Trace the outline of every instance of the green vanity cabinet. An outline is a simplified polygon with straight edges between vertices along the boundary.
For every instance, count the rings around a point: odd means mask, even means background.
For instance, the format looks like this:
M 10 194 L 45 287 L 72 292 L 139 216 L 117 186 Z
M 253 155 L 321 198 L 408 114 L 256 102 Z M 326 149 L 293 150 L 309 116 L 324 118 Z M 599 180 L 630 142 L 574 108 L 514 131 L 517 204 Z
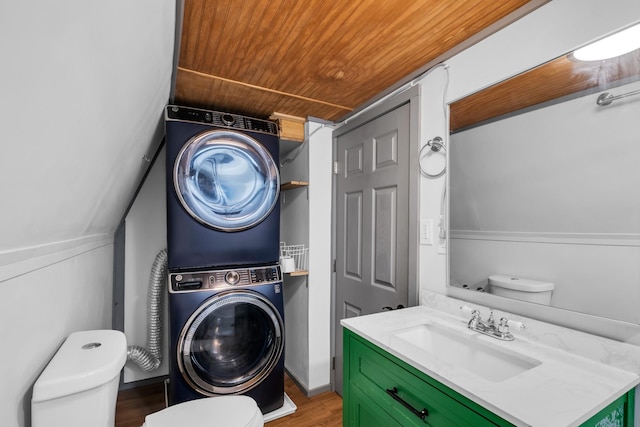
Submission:
M 348 330 L 344 328 L 344 352 L 343 425 L 351 427 L 425 426 L 444 427 L 465 427 L 508 426 L 512 425 L 499 417 L 412 367 Z M 420 412 L 424 410 L 424 419 Z
M 382 427 L 405 426 L 459 427 L 511 426 L 512 424 L 467 398 L 454 391 L 347 329 L 343 329 L 344 349 L 343 427 Z M 587 427 L 631 427 L 633 423 L 633 406 L 634 396 L 632 390 L 601 411 L 582 426 Z
M 635 389 L 632 389 L 626 394 L 622 396 L 610 404 L 589 420 L 581 425 L 581 427 L 634 427 L 634 413 Z

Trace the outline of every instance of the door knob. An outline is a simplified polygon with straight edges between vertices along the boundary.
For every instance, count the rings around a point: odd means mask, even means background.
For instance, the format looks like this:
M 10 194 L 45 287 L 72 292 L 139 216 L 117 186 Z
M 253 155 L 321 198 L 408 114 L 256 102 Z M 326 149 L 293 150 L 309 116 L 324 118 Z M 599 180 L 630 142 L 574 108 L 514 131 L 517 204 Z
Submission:
M 386 306 L 382 307 L 382 310 L 394 310 L 394 308 L 389 306 Z M 400 305 L 397 305 L 396 309 L 400 309 L 405 308 L 402 304 L 398 304 Z

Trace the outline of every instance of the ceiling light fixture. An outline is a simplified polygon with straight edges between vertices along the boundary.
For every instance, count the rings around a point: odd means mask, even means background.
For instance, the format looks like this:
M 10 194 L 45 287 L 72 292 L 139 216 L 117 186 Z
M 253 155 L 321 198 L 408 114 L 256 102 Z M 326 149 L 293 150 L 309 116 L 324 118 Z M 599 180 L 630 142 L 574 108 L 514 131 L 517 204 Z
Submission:
M 590 44 L 573 52 L 573 57 L 578 60 L 583 61 L 594 61 L 603 60 L 619 56 L 640 48 L 640 23 Z

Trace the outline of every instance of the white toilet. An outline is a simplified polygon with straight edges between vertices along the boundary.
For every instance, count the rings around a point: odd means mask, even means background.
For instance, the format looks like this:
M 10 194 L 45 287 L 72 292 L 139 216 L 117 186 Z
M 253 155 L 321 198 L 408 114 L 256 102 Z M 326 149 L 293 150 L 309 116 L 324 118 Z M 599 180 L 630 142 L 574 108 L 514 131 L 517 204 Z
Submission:
M 126 361 L 127 348 L 126 339 L 122 332 L 110 330 L 75 332 L 67 338 L 34 385 L 32 400 L 32 427 L 114 427 L 115 413 L 120 373 Z M 178 426 L 191 427 L 210 426 L 239 427 L 258 427 L 264 425 L 263 416 L 254 400 L 246 396 L 226 396 L 199 399 L 175 405 L 147 416 L 143 427 L 170 427 Z
M 490 276 L 488 280 L 489 288 L 489 293 L 514 299 L 547 305 L 550 305 L 552 293 L 554 289 L 554 284 L 550 282 L 539 281 L 530 279 L 495 274 Z

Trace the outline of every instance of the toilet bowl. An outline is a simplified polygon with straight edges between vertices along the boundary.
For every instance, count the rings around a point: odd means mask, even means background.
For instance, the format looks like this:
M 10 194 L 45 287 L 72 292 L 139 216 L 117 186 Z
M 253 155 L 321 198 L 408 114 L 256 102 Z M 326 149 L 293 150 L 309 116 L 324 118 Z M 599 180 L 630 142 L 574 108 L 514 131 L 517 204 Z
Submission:
M 554 284 L 550 282 L 539 281 L 530 279 L 495 274 L 490 276 L 488 280 L 489 288 L 489 293 L 514 299 L 531 302 L 539 304 L 550 305 L 552 293 L 554 289 Z
M 115 413 L 120 373 L 126 361 L 127 345 L 123 332 L 108 330 L 73 332 L 65 341 L 35 383 L 31 402 L 32 420 L 32 427 L 113 427 L 115 422 Z M 263 417 L 255 401 L 247 396 L 224 396 L 199 399 L 175 405 L 147 416 L 143 427 L 194 426 L 259 427 L 264 425 Z

